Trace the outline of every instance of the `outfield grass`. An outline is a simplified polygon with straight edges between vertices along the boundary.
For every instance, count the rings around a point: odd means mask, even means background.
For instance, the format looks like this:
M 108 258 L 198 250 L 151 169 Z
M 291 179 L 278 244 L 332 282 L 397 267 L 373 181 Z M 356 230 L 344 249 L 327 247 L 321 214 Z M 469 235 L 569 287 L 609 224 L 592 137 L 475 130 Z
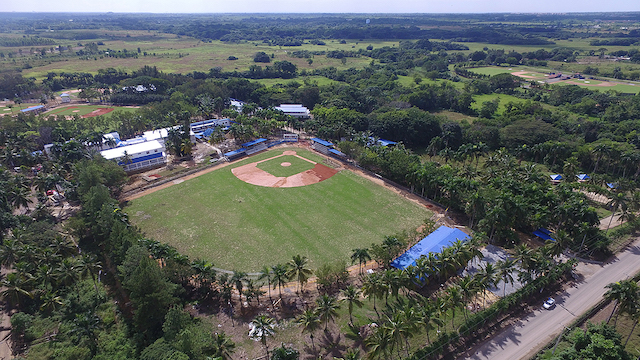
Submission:
M 45 113 L 46 116 L 51 115 L 55 115 L 68 116 L 77 115 L 82 116 L 90 113 L 97 109 L 104 108 L 112 108 L 116 111 L 123 111 L 128 112 L 135 111 L 138 109 L 127 107 L 108 106 L 98 105 L 71 105 L 66 107 L 54 109 Z M 110 116 L 113 112 L 111 112 L 101 116 Z
M 314 168 L 314 164 L 291 155 L 286 155 L 274 159 L 259 163 L 257 167 L 277 177 L 288 177 Z M 282 166 L 286 162 L 292 164 L 289 166 Z
M 397 195 L 393 192 L 345 170 L 326 180 L 313 185 L 290 188 L 273 188 L 250 185 L 239 180 L 230 171 L 234 167 L 282 154 L 283 148 L 260 154 L 235 164 L 169 187 L 130 202 L 126 210 L 134 224 L 138 226 L 150 237 L 169 244 L 193 258 L 202 258 L 213 262 L 216 267 L 253 272 L 264 266 L 287 262 L 293 256 L 298 254 L 308 257 L 312 268 L 337 259 L 348 261 L 353 249 L 381 242 L 384 236 L 416 228 L 432 215 L 428 210 Z M 298 154 L 320 163 L 322 158 L 310 152 L 295 148 Z

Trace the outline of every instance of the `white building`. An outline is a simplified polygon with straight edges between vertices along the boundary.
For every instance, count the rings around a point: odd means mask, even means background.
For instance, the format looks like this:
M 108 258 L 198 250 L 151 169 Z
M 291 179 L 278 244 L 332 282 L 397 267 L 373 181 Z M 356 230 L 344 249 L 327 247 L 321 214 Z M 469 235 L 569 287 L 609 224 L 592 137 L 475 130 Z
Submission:
M 147 141 L 152 141 L 156 140 L 164 144 L 168 135 L 169 130 L 174 129 L 178 129 L 180 126 L 174 126 L 176 127 L 163 128 L 144 132 L 141 138 L 143 138 Z M 190 139 L 193 145 L 196 141 L 196 139 L 194 131 L 190 130 Z
M 156 140 L 152 140 L 131 145 L 123 146 L 101 151 L 100 153 L 106 160 L 116 160 L 119 165 L 123 166 L 124 170 L 128 172 L 135 171 L 161 166 L 166 163 L 166 159 L 165 148 L 163 144 Z M 128 160 L 124 158 L 128 156 Z
M 69 103 L 71 101 L 70 96 L 68 93 L 62 93 L 60 96 L 62 104 L 63 103 Z
M 282 104 L 274 109 L 281 111 L 286 115 L 289 115 L 301 119 L 306 119 L 310 118 L 310 113 L 309 109 L 300 104 Z

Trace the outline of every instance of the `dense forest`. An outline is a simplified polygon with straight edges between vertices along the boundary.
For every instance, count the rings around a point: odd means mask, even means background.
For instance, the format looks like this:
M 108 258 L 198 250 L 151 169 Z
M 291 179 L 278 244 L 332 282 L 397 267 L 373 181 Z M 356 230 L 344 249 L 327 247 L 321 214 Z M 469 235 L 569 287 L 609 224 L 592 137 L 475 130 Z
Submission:
M 560 254 L 567 253 L 594 260 L 606 259 L 639 227 L 640 193 L 640 95 L 537 82 L 507 73 L 484 75 L 474 70 L 489 67 L 526 65 L 544 68 L 552 63 L 572 64 L 586 56 L 601 57 L 602 63 L 589 63 L 589 73 L 608 79 L 640 80 L 640 71 L 630 65 L 640 62 L 638 29 L 593 30 L 593 22 L 640 23 L 640 13 L 521 16 L 517 14 L 371 16 L 262 16 L 198 15 L 74 14 L 70 23 L 68 14 L 1 14 L 0 47 L 42 47 L 26 55 L 35 59 L 85 57 L 99 61 L 146 57 L 144 50 L 110 49 L 102 41 L 104 29 L 158 31 L 207 42 L 216 40 L 232 44 L 254 41 L 290 49 L 289 60 L 275 60 L 267 52 L 256 52 L 247 68 L 180 73 L 163 70 L 152 62 L 134 71 L 106 66 L 95 72 L 50 71 L 38 78 L 24 76 L 23 70 L 7 66 L 0 74 L 0 97 L 12 108 L 0 121 L 0 262 L 3 267 L 2 294 L 11 322 L 10 340 L 15 354 L 26 359 L 235 359 L 242 348 L 200 315 L 225 316 L 239 321 L 266 300 L 265 285 L 285 303 L 296 295 L 282 295 L 281 287 L 292 281 L 302 287 L 313 274 L 318 295 L 299 313 L 259 314 L 247 322 L 260 329 L 256 344 L 272 359 L 316 358 L 323 345 L 328 356 L 347 359 L 448 358 L 472 345 L 487 329 L 539 302 L 541 294 L 569 280 L 574 260 L 564 261 Z M 304 256 L 263 269 L 258 280 L 241 271 L 217 272 L 208 259 L 190 259 L 172 247 L 149 238 L 130 222 L 124 206 L 119 200 L 128 175 L 114 162 L 105 160 L 88 145 L 102 144 L 103 134 L 116 130 L 123 139 L 160 127 L 179 126 L 214 117 L 235 120 L 226 132 L 217 132 L 209 142 L 273 137 L 284 128 L 334 141 L 356 166 L 378 175 L 419 196 L 435 201 L 474 233 L 472 240 L 420 259 L 415 266 L 399 272 L 388 264 L 435 225 L 426 220 L 423 234 L 413 230 L 376 240 L 368 249 L 355 249 L 351 257 L 310 269 Z M 91 117 L 13 114 L 27 100 L 53 107 L 57 91 L 79 89 L 78 98 L 88 102 L 140 106 L 136 111 L 115 111 L 108 116 Z M 583 332 L 571 333 L 572 345 L 552 359 L 597 358 L 588 351 L 605 339 L 616 359 L 630 358 L 614 328 L 592 324 Z M 302 44 L 347 39 L 399 40 L 396 46 L 371 46 L 348 50 L 295 50 Z M 488 244 L 505 248 L 514 256 L 473 275 L 461 273 L 469 262 L 482 256 L 478 249 Z M 333 329 L 339 307 L 348 308 L 349 330 L 341 350 L 314 342 L 314 335 Z M 304 350 L 271 341 L 276 329 L 295 326 L 313 345 Z M 363 66 L 300 69 L 294 61 L 321 57 L 334 60 L 367 59 Z M 625 50 L 541 48 L 563 39 L 588 40 L 593 47 L 624 46 Z M 499 284 L 513 283 L 518 278 L 522 289 L 488 304 L 484 291 Z M 312 118 L 301 122 L 273 108 L 284 103 L 299 103 L 311 109 Z M 557 241 L 531 248 L 522 237 L 541 227 L 553 230 Z M 63 191 L 72 210 L 68 218 L 49 204 L 45 193 L 53 188 Z M 177 131 L 167 147 L 176 158 L 188 158 L 191 149 Z M 360 307 L 373 305 L 376 326 L 353 322 L 352 309 Z M 348 274 L 347 263 L 360 264 L 374 258 L 380 270 L 370 274 Z M 620 214 L 627 224 L 600 229 L 602 214 Z M 606 66 L 604 56 L 629 57 L 619 66 Z M 230 107 L 230 98 L 246 102 L 240 113 Z M 549 174 L 563 174 L 565 180 L 556 186 L 549 181 Z M 636 319 L 640 306 L 634 303 L 623 309 Z M 504 50 L 503 45 L 529 45 L 528 50 Z M 40 151 L 53 142 L 53 156 L 48 158 Z M 379 146 L 379 138 L 398 142 L 397 146 Z M 594 202 L 587 194 L 603 195 L 606 204 Z M 592 180 L 578 183 L 576 175 L 588 173 Z M 470 50 L 476 42 L 498 46 Z M 81 41 L 74 51 L 60 44 Z M 483 304 L 480 310 L 469 312 L 470 304 Z M 274 86 L 257 81 L 276 78 Z

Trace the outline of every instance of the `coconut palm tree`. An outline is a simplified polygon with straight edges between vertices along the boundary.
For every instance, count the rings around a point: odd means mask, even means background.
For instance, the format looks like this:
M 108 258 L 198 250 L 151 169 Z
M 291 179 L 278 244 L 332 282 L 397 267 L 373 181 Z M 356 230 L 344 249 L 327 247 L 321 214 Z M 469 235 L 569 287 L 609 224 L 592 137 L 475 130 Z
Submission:
M 282 286 L 286 284 L 289 279 L 287 276 L 287 267 L 282 264 L 278 264 L 272 267 L 272 278 L 274 290 L 277 285 L 279 292 L 279 298 L 282 299 L 282 295 L 281 290 Z
M 496 275 L 497 271 L 495 267 L 491 263 L 487 263 L 481 270 L 478 274 L 479 280 L 482 284 L 485 291 L 483 291 L 483 305 L 484 307 L 486 296 L 486 289 L 488 289 L 495 285 L 496 281 Z
M 316 311 L 310 309 L 306 309 L 301 315 L 296 318 L 296 323 L 302 327 L 302 332 L 308 332 L 311 340 L 313 348 L 315 353 L 314 333 L 319 327 L 321 321 Z
M 286 274 L 289 279 L 297 279 L 299 286 L 299 292 L 301 292 L 305 283 L 306 283 L 313 272 L 311 269 L 307 268 L 308 259 L 306 257 L 298 255 L 294 255 L 292 260 L 288 264 L 289 268 Z
M 382 358 L 387 359 L 389 354 L 389 348 L 391 340 L 387 331 L 386 327 L 378 327 L 371 335 L 366 338 L 365 343 L 366 346 L 369 350 L 367 357 L 368 360 L 378 359 Z
M 340 307 L 339 303 L 335 297 L 324 294 L 316 299 L 317 306 L 316 311 L 319 317 L 325 324 L 325 331 L 328 331 L 328 322 L 333 319 L 338 315 L 337 311 Z
M 269 317 L 265 315 L 258 315 L 251 323 L 253 329 L 250 333 L 251 337 L 260 341 L 264 347 L 266 352 L 267 360 L 269 357 L 269 353 L 268 349 L 267 338 L 274 335 L 275 331 L 274 330 L 275 323 L 274 319 Z
M 231 359 L 231 355 L 235 352 L 236 345 L 231 339 L 231 338 L 222 332 L 213 334 L 212 345 L 214 350 L 213 357 L 220 358 L 227 360 Z
M 378 313 L 376 306 L 376 298 L 381 298 L 388 291 L 386 286 L 383 282 L 379 273 L 373 273 L 366 276 L 362 286 L 362 291 L 365 296 L 373 300 L 373 304 L 374 310 Z
M 623 213 L 627 211 L 628 205 L 628 200 L 626 196 L 625 192 L 621 191 L 613 195 L 612 199 L 606 204 L 612 211 L 612 212 L 605 234 L 607 234 L 615 214 L 620 208 L 623 212 Z
M 31 291 L 31 276 L 21 276 L 17 271 L 12 273 L 8 273 L 5 278 L 0 281 L 1 286 L 5 288 L 0 294 L 3 298 L 11 304 L 19 306 L 25 297 L 33 298 L 33 294 Z
M 239 295 L 240 302 L 241 308 L 243 307 L 242 300 L 243 291 L 244 283 L 247 279 L 247 273 L 240 271 L 235 271 L 234 269 L 231 279 L 231 281 L 234 285 Z
M 270 291 L 271 289 L 272 273 L 272 269 L 265 265 L 260 272 L 260 274 L 258 280 L 266 280 L 267 282 L 268 287 L 269 297 L 271 300 L 271 295 Z
M 83 314 L 76 314 L 76 317 L 73 322 L 74 327 L 70 330 L 70 334 L 76 335 L 76 342 L 79 343 L 84 339 L 88 340 L 89 348 L 94 356 L 97 349 L 98 340 L 96 332 L 100 327 L 101 320 L 96 314 L 91 311 L 88 312 Z
M 369 253 L 369 249 L 365 248 L 358 248 L 352 250 L 351 260 L 353 265 L 356 261 L 360 264 L 359 265 L 360 269 L 359 268 L 359 273 L 362 274 L 362 265 L 368 261 L 372 259 Z
M 506 259 L 497 263 L 497 272 L 496 276 L 504 281 L 503 288 L 503 297 L 506 296 L 506 284 L 509 283 L 513 285 L 514 279 L 512 273 L 514 269 L 516 263 L 516 259 Z
M 615 312 L 619 307 L 621 312 L 633 313 L 638 306 L 638 299 L 640 291 L 636 282 L 631 279 L 627 279 L 615 283 L 611 283 L 605 286 L 605 287 L 609 289 L 604 295 L 605 299 L 612 301 L 615 300 L 616 302 L 612 312 L 607 321 L 607 324 Z M 617 323 L 617 316 L 616 321 Z
M 344 297 L 340 302 L 346 302 L 348 306 L 348 310 L 350 318 L 350 324 L 353 325 L 352 317 L 352 313 L 354 305 L 360 308 L 363 306 L 363 302 L 360 299 L 361 291 L 353 285 L 350 285 L 341 292 Z

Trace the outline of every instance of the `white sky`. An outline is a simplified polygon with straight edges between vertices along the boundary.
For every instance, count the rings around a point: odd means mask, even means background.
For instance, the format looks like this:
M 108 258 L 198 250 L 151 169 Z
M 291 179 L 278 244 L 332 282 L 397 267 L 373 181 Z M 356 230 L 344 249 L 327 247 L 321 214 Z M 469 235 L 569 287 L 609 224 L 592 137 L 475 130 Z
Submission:
M 66 0 L 59 1 L 42 0 L 1 0 L 0 12 L 135 12 L 168 13 L 463 13 L 520 12 L 531 13 L 598 12 L 640 11 L 640 0 L 511 0 L 403 0 L 399 1 L 387 0 L 216 0 Z

